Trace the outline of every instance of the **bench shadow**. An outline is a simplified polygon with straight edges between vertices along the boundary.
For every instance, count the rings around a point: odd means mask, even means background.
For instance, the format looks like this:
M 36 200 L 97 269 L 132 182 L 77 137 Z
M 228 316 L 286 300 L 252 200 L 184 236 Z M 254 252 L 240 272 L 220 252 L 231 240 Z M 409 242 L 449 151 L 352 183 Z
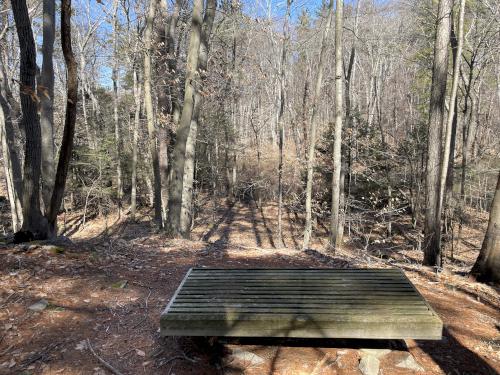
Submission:
M 453 374 L 458 373 L 461 375 L 494 375 L 499 373 L 492 367 L 480 356 L 461 344 L 447 328 L 443 328 L 443 340 L 439 341 L 429 341 L 415 340 L 416 344 L 428 355 L 429 355 L 445 374 Z

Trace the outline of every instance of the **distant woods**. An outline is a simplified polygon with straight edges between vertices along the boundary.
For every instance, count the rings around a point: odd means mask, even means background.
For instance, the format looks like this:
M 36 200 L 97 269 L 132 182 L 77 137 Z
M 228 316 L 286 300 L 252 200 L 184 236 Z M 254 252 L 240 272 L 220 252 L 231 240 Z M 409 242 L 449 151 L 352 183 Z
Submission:
M 57 218 L 62 212 L 82 212 L 82 225 L 91 218 L 116 213 L 120 219 L 140 220 L 149 213 L 158 229 L 173 237 L 188 237 L 201 211 L 217 211 L 221 200 L 241 200 L 257 206 L 276 202 L 278 225 L 273 229 L 279 246 L 284 246 L 282 216 L 292 214 L 304 221 L 303 249 L 309 248 L 320 225 L 329 230 L 329 251 L 334 251 L 352 238 L 371 239 L 373 227 L 382 228 L 386 239 L 405 227 L 422 229 L 423 236 L 416 239 L 426 265 L 441 267 L 463 235 L 463 229 L 474 213 L 491 210 L 499 168 L 500 98 L 500 3 L 458 0 L 387 2 L 330 0 L 312 9 L 290 0 L 264 8 L 257 2 L 185 0 L 41 1 L 2 1 L 0 12 L 0 133 L 10 226 L 19 241 L 57 236 Z M 486 243 L 494 254 L 499 254 L 493 208 Z M 484 249 L 479 270 L 499 265 Z

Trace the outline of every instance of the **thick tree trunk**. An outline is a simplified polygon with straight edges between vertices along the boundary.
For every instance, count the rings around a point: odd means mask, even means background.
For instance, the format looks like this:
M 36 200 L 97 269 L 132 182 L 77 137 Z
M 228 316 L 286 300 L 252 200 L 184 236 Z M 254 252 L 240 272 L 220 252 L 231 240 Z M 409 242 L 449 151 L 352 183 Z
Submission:
M 440 170 L 441 164 L 442 146 L 441 142 L 443 129 L 445 122 L 445 104 L 448 62 L 448 46 L 450 38 L 451 12 L 453 0 L 439 0 L 438 12 L 434 50 L 434 55 L 429 117 L 426 186 L 426 207 L 424 229 L 424 265 L 441 266 L 441 220 L 439 208 Z
M 54 77 L 53 54 L 55 35 L 55 0 L 43 0 L 43 33 L 42 56 L 42 68 L 39 84 L 37 88 L 40 101 L 40 120 L 42 140 L 42 194 L 45 210 L 48 211 L 54 183 L 55 171 L 55 160 L 54 137 L 53 133 L 54 115 L 53 103 L 54 99 Z
M 284 24 L 283 29 L 283 37 L 282 52 L 280 64 L 280 72 L 279 76 L 280 84 L 280 100 L 278 116 L 279 136 L 279 152 L 278 175 L 278 243 L 280 247 L 284 247 L 282 223 L 283 189 L 283 160 L 284 126 L 285 93 L 286 87 L 286 60 L 288 51 L 287 50 L 289 42 L 289 33 L 290 35 L 289 25 L 290 11 L 292 0 L 287 0 L 287 4 Z
M 184 186 L 184 175 L 186 156 L 186 148 L 191 128 L 191 122 L 194 109 L 197 82 L 199 78 L 198 69 L 199 52 L 201 35 L 202 18 L 203 4 L 203 0 L 194 0 L 192 15 L 192 21 L 186 68 L 186 77 L 184 99 L 184 103 L 180 120 L 176 136 L 176 141 L 172 155 L 172 176 L 169 188 L 168 221 L 168 231 L 171 236 L 182 236 L 190 234 L 182 231 L 181 219 L 182 203 L 182 198 Z
M 53 192 L 47 217 L 49 225 L 49 234 L 53 236 L 57 235 L 57 216 L 63 199 L 65 187 L 73 146 L 77 111 L 78 89 L 78 70 L 76 61 L 72 50 L 71 37 L 71 0 L 61 0 L 61 42 L 67 73 L 67 94 L 65 120 L 62 142 L 60 150 Z
M 202 95 L 203 85 L 206 80 L 209 48 L 210 44 L 210 38 L 217 4 L 215 0 L 207 0 L 206 7 L 203 23 L 199 52 L 198 70 L 200 78 L 200 82 L 196 89 L 194 104 L 189 134 L 186 147 L 182 201 L 181 214 L 181 231 L 185 237 L 188 237 L 192 223 L 193 215 L 192 216 L 193 186 L 195 166 L 195 157 L 197 133 L 198 126 L 203 97 Z
M 152 90 L 151 79 L 152 81 L 152 64 L 151 60 L 152 48 L 152 38 L 154 22 L 158 0 L 150 0 L 146 23 L 144 38 L 145 47 L 144 58 L 144 102 L 147 120 L 149 143 L 149 150 L 153 167 L 153 180 L 154 202 L 155 220 L 161 229 L 164 226 L 161 209 L 161 178 L 158 154 L 156 135 L 155 117 L 153 105 Z
M 26 134 L 22 205 L 23 211 L 23 225 L 20 233 L 16 237 L 16 241 L 21 241 L 46 238 L 48 233 L 47 220 L 41 215 L 40 207 L 41 148 L 41 134 L 40 123 L 37 111 L 36 93 L 35 82 L 37 69 L 36 62 L 36 49 L 26 2 L 22 0 L 12 0 L 11 2 L 20 48 L 20 73 L 19 77 L 21 109 L 23 114 L 21 124 Z
M 494 197 L 491 205 L 489 222 L 487 229 L 479 255 L 470 273 L 479 281 L 486 282 L 500 282 L 500 173 L 499 173 Z
M 343 71 L 342 42 L 343 0 L 336 0 L 335 35 L 335 90 L 336 94 L 335 101 L 335 124 L 333 154 L 332 195 L 332 206 L 330 232 L 329 244 L 334 250 L 342 245 L 342 237 L 341 224 L 343 212 L 343 208 L 340 201 L 341 189 L 344 190 L 341 186 L 341 151 L 342 143 L 341 139 L 342 135 L 343 95 Z
M 305 204 L 306 211 L 305 216 L 305 225 L 302 249 L 308 249 L 312 234 L 312 194 L 313 176 L 315 152 L 318 115 L 318 103 L 321 91 L 326 55 L 326 46 L 331 26 L 333 11 L 333 0 L 330 0 L 328 7 L 328 14 L 325 26 L 322 34 L 319 61 L 314 96 L 312 99 L 312 114 L 309 133 L 309 137 L 307 165 L 306 201 Z

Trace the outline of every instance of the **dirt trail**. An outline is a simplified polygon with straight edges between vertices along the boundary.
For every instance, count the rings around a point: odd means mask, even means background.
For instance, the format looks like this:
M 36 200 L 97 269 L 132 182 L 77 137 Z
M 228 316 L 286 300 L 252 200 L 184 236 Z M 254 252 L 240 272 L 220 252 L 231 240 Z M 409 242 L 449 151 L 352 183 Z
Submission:
M 70 224 L 78 225 L 79 217 L 70 218 L 68 222 L 74 244 L 58 250 L 45 246 L 20 246 L 0 245 L 0 348 L 0 374 L 103 374 L 107 371 L 87 347 L 87 338 L 96 354 L 124 374 L 316 374 L 359 374 L 359 348 L 371 345 L 389 345 L 395 349 L 380 361 L 383 374 L 494 374 L 500 372 L 499 301 L 497 289 L 470 282 L 452 270 L 438 274 L 417 265 L 418 255 L 406 250 L 403 260 L 392 256 L 387 259 L 378 258 L 379 250 L 369 253 L 350 244 L 334 255 L 324 252 L 324 231 L 321 227 L 311 250 L 299 251 L 301 236 L 301 221 L 290 213 L 286 213 L 284 239 L 288 248 L 276 249 L 272 229 L 276 227 L 276 206 L 267 206 L 260 209 L 255 206 L 237 203 L 232 206 L 220 206 L 214 221 L 210 212 L 198 217 L 193 233 L 193 240 L 168 240 L 153 228 L 149 216 L 145 215 L 139 223 L 117 222 L 105 229 L 105 220 L 95 220 L 85 228 L 73 228 Z M 402 268 L 446 323 L 445 337 L 441 342 L 407 341 L 405 348 L 400 342 L 378 343 L 326 341 L 269 341 L 226 344 L 215 365 L 210 362 L 210 353 L 199 349 L 193 340 L 158 337 L 158 323 L 160 314 L 188 268 L 196 266 L 243 267 L 387 267 L 396 265 Z M 410 352 L 425 372 L 414 372 L 396 366 Z M 27 308 L 42 299 L 50 303 L 42 312 L 35 312 Z

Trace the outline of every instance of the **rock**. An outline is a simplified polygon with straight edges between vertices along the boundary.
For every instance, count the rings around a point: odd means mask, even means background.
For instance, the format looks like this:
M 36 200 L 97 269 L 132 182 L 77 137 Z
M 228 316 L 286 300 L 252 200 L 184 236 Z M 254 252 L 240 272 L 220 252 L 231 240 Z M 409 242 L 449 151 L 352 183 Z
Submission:
M 360 349 L 360 355 L 362 356 L 366 355 L 370 355 L 378 359 L 379 358 L 391 352 L 391 350 L 387 349 Z
M 418 364 L 412 355 L 408 353 L 405 358 L 395 365 L 398 367 L 413 370 L 419 372 L 424 372 L 425 370 L 422 366 Z
M 359 369 L 362 373 L 364 375 L 378 375 L 379 371 L 380 362 L 376 357 L 372 355 L 367 354 L 363 356 L 362 357 L 359 364 Z
M 243 362 L 248 365 L 251 366 L 259 365 L 265 362 L 265 360 L 261 357 L 251 352 L 246 351 L 237 349 L 236 348 L 231 355 L 231 359 Z
M 38 312 L 45 310 L 49 304 L 45 299 L 43 299 L 35 303 L 27 308 L 33 311 Z

